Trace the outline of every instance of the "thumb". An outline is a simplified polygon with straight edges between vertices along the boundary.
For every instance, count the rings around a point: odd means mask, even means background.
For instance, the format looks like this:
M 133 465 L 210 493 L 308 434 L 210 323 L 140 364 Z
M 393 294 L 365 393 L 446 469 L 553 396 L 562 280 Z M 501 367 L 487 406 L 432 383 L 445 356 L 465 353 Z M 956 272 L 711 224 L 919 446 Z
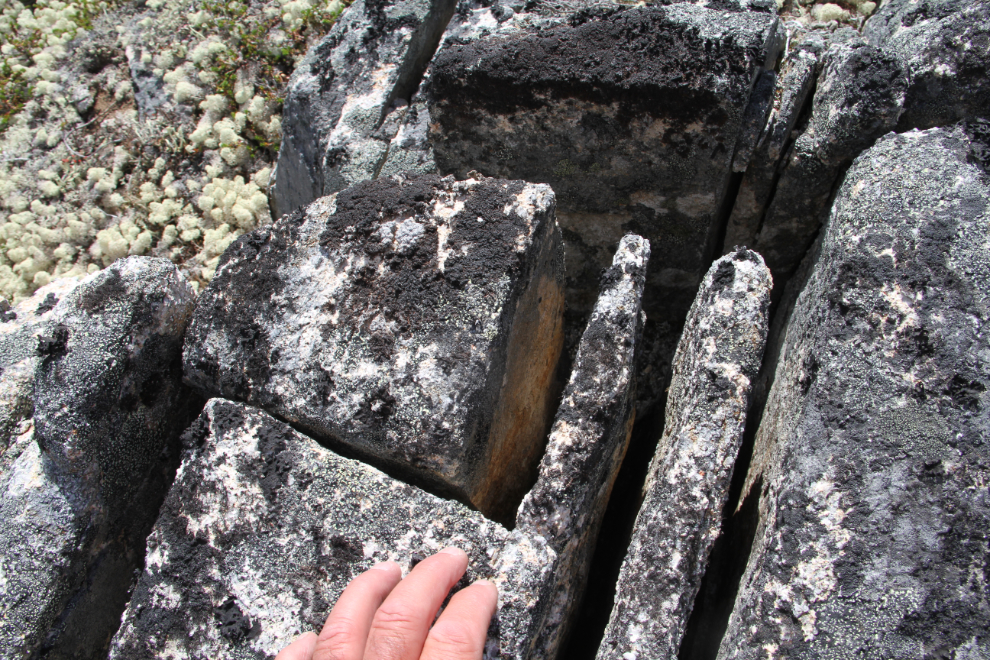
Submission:
M 291 644 L 284 649 L 276 656 L 275 660 L 312 660 L 318 637 L 314 632 L 307 632 L 300 636 Z

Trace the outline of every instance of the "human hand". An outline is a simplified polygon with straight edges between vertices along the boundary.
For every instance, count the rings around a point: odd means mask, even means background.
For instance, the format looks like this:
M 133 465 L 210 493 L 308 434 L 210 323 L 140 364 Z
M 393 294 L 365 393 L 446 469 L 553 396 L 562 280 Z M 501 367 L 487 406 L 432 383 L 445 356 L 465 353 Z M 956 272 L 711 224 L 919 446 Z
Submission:
M 417 564 L 405 579 L 401 579 L 401 569 L 394 561 L 378 564 L 351 581 L 334 606 L 320 634 L 310 632 L 301 636 L 279 653 L 275 660 L 478 660 L 482 658 L 488 626 L 497 604 L 497 588 L 489 581 L 478 581 L 454 595 L 434 625 L 434 619 L 448 592 L 462 577 L 468 565 L 467 554 L 456 548 L 447 548 Z

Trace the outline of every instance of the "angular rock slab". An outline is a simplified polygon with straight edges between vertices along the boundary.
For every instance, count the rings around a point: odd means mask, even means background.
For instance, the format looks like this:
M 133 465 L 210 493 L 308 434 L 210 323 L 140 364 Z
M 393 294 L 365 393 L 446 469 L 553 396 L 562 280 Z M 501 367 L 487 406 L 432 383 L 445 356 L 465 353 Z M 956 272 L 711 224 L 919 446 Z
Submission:
M 550 183 L 557 195 L 567 249 L 569 306 L 587 315 L 596 300 L 598 272 L 609 266 L 615 245 L 627 231 L 641 234 L 651 242 L 654 259 L 645 303 L 647 312 L 675 309 L 685 314 L 714 249 L 719 231 L 716 220 L 729 180 L 733 158 L 741 144 L 752 88 L 761 70 L 775 58 L 778 45 L 776 16 L 758 12 L 720 12 L 686 4 L 665 7 L 591 10 L 574 14 L 568 22 L 520 24 L 513 34 L 504 29 L 484 38 L 446 40 L 431 64 L 426 94 L 430 117 L 430 137 L 439 171 L 463 176 L 472 169 L 488 175 Z M 517 22 L 512 8 L 506 22 Z
M 0 608 L 0 642 L 5 658 L 28 658 L 42 651 L 50 657 L 94 657 L 104 654 L 126 603 L 133 570 L 139 565 L 147 536 L 176 465 L 178 435 L 194 413 L 188 392 L 181 384 L 181 341 L 195 301 L 192 288 L 169 261 L 133 256 L 89 277 L 62 295 L 50 311 L 40 311 L 59 296 L 41 302 L 39 319 L 19 319 L 42 324 L 35 337 L 36 358 L 25 357 L 19 365 L 34 359 L 27 391 L 32 418 L 20 421 L 17 438 L 3 454 L 0 486 L 0 570 L 4 595 Z
M 534 657 L 557 658 L 581 601 L 598 535 L 609 497 L 630 440 L 634 418 L 634 373 L 645 317 L 641 310 L 650 250 L 649 243 L 641 237 L 629 234 L 620 241 L 611 267 L 603 274 L 601 293 L 580 342 L 571 375 L 561 401 L 541 464 L 539 479 L 521 503 L 516 519 L 516 530 L 547 539 L 556 554 L 558 564 L 549 599 L 549 609 L 534 640 Z
M 552 413 L 551 382 L 562 345 L 563 269 L 560 232 L 554 220 L 554 196 L 548 186 L 490 179 L 460 181 L 429 176 L 366 181 L 240 238 L 225 253 L 214 279 L 202 295 L 185 342 L 185 379 L 205 393 L 250 402 L 376 464 L 386 466 L 438 491 L 466 499 L 493 518 L 510 521 L 535 472 Z
M 361 180 L 376 178 L 386 159 L 401 117 L 385 122 L 394 105 L 408 102 L 439 42 L 444 29 L 455 8 L 454 0 L 359 0 L 345 10 L 328 35 L 299 63 L 290 81 L 283 116 L 283 136 L 272 181 L 272 216 L 276 218 Z
M 176 657 L 225 659 L 270 658 L 301 632 L 320 629 L 330 609 L 350 579 L 380 561 L 395 560 L 406 568 L 451 544 L 470 552 L 469 580 L 493 577 L 495 559 L 509 532 L 458 503 L 442 499 L 395 480 L 365 464 L 339 456 L 258 409 L 214 398 L 184 437 L 187 452 L 148 543 L 146 564 L 111 650 L 110 658 L 124 660 Z
M 923 652 L 957 658 L 990 656 L 990 612 L 986 584 L 990 519 L 987 400 L 990 347 L 984 328 L 990 319 L 990 262 L 985 244 L 990 226 L 990 178 L 972 160 L 967 136 L 958 128 L 888 135 L 859 157 L 847 174 L 826 227 L 819 259 L 789 321 L 777 373 L 757 437 L 745 492 L 759 486 L 759 526 L 719 658 L 819 658 L 825 656 L 910 657 Z
M 894 54 L 909 73 L 910 82 L 905 101 L 905 109 L 898 124 L 898 131 L 947 125 L 975 116 L 988 117 L 990 105 L 990 3 L 985 0 L 889 0 L 864 24 L 863 35 L 871 44 L 883 47 Z
M 689 314 L 674 360 L 674 371 L 667 401 L 665 430 L 652 461 L 644 490 L 645 495 L 619 576 L 613 608 L 597 657 L 601 660 L 632 658 L 676 658 L 714 541 L 721 529 L 721 516 L 745 426 L 753 381 L 758 373 L 766 341 L 772 277 L 759 254 L 743 248 L 718 259 L 708 271 Z

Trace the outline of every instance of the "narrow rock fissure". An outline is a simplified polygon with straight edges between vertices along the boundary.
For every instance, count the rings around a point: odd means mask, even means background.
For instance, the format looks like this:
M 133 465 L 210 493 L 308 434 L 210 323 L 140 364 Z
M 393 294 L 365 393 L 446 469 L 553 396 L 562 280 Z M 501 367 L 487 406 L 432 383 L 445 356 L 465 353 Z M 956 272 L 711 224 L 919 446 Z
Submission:
M 589 574 L 583 601 L 569 637 L 562 646 L 564 653 L 560 656 L 573 660 L 594 660 L 610 616 L 620 569 L 630 542 L 634 525 L 642 500 L 642 492 L 652 458 L 663 430 L 665 395 L 650 413 L 638 419 L 633 428 L 630 444 L 615 483 L 607 506 Z
M 454 14 L 457 0 L 447 0 L 442 3 L 437 3 L 426 18 L 421 29 L 413 39 L 419 38 L 420 45 L 411 44 L 408 52 L 416 54 L 404 62 L 402 69 L 382 110 L 381 116 L 375 126 L 376 130 L 382 126 L 397 100 L 410 101 L 419 88 L 428 66 L 435 55 L 447 26 Z

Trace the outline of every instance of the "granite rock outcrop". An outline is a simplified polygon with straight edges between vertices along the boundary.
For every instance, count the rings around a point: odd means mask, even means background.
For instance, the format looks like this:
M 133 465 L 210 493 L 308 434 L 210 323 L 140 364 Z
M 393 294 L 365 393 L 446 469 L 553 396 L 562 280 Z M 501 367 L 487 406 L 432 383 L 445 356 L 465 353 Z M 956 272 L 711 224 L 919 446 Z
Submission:
M 982 569 L 987 563 L 990 508 L 985 487 L 988 473 L 983 402 L 987 385 L 985 324 L 989 271 L 985 240 L 990 213 L 987 172 L 972 160 L 970 139 L 959 127 L 888 135 L 859 157 L 847 174 L 826 227 L 821 252 L 787 326 L 775 380 L 759 430 L 746 488 L 759 484 L 759 529 L 719 658 L 756 658 L 778 653 L 794 659 L 838 655 L 868 650 L 877 657 L 899 656 L 920 648 L 960 657 L 987 655 L 987 592 Z

